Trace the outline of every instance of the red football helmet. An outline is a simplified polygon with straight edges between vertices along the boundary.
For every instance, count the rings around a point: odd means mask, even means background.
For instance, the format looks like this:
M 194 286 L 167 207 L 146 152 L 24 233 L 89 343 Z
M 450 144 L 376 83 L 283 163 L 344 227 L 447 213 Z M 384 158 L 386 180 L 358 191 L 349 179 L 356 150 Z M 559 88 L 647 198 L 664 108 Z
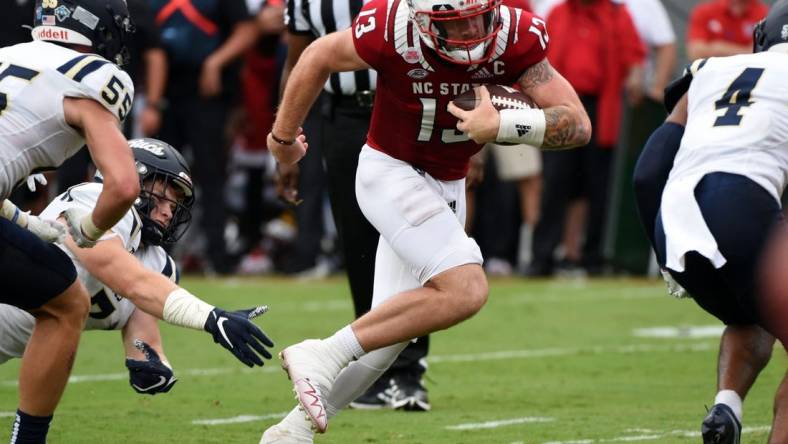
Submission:
M 407 0 L 411 19 L 416 27 L 424 44 L 436 51 L 439 56 L 453 63 L 469 65 L 484 63 L 491 57 L 496 37 L 502 26 L 499 14 L 500 0 Z

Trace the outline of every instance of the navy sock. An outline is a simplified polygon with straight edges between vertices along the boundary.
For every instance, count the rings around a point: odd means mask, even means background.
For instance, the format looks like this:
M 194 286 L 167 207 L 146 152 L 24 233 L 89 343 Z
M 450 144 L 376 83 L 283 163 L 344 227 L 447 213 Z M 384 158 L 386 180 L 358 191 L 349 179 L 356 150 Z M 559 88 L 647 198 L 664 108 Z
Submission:
M 53 416 L 35 416 L 29 415 L 17 409 L 16 418 L 13 425 L 10 444 L 45 444 L 49 426 L 52 420 Z

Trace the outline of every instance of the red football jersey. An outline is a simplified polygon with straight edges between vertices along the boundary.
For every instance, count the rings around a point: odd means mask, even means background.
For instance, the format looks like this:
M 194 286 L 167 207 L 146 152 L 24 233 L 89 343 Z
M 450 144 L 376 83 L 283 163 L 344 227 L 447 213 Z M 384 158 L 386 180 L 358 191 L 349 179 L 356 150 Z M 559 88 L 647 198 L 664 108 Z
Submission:
M 438 180 L 456 180 L 465 177 L 468 167 L 468 159 L 482 147 L 456 129 L 457 119 L 447 111 L 448 103 L 464 91 L 481 84 L 514 84 L 526 69 L 545 58 L 548 42 L 544 21 L 523 10 L 504 6 L 500 8 L 502 28 L 495 41 L 492 58 L 483 64 L 471 66 L 451 63 L 442 59 L 431 49 L 422 44 L 418 32 L 409 19 L 408 7 L 404 0 L 372 0 L 364 6 L 354 22 L 352 33 L 356 49 L 361 58 L 377 71 L 377 86 L 372 118 L 367 143 L 372 147 L 427 172 Z

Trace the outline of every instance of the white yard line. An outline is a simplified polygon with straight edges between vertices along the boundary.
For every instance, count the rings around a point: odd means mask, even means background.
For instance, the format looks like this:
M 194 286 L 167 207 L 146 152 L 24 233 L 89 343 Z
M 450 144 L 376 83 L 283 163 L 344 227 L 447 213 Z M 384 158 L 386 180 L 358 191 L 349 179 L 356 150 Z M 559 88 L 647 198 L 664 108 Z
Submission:
M 488 421 L 480 423 L 467 423 L 444 427 L 448 430 L 460 430 L 458 431 L 466 430 L 489 429 L 512 425 L 530 423 L 540 423 L 551 422 L 555 420 L 555 418 L 549 417 L 521 417 L 519 418 L 515 418 L 503 420 Z
M 570 356 L 584 354 L 626 354 L 660 352 L 698 352 L 718 349 L 718 345 L 709 343 L 698 343 L 696 344 L 660 345 L 644 344 L 639 344 L 619 346 L 603 346 L 579 348 L 551 348 L 543 349 L 502 351 L 473 354 L 467 354 L 436 356 L 431 356 L 426 359 L 430 363 L 459 362 L 468 362 L 513 359 Z
M 511 425 L 530 423 L 539 423 L 552 422 L 556 418 L 546 417 L 522 417 L 503 420 L 490 421 L 479 423 L 467 423 L 444 427 L 448 430 L 467 430 L 488 429 Z M 288 412 L 274 413 L 260 415 L 242 415 L 226 418 L 204 419 L 194 419 L 191 423 L 195 425 L 204 425 L 211 426 L 241 423 L 283 418 Z
M 196 419 L 192 421 L 192 424 L 197 425 L 205 425 L 210 426 L 241 423 L 273 419 L 280 419 L 287 415 L 288 412 L 283 412 L 281 413 L 273 413 L 262 415 L 241 415 L 229 418 L 207 419 Z
M 660 440 L 669 437 L 696 438 L 700 436 L 700 432 L 692 430 L 659 431 L 647 429 L 634 429 L 629 432 L 642 433 L 638 435 L 631 435 L 629 434 L 611 438 L 595 439 L 586 439 L 559 441 L 552 441 L 544 442 L 541 444 L 596 444 L 601 443 L 634 442 Z M 771 426 L 756 426 L 752 427 L 744 427 L 741 434 L 746 434 L 760 432 L 769 431 Z M 522 444 L 516 442 L 510 444 Z
M 591 347 L 534 349 L 501 351 L 471 354 L 445 355 L 432 356 L 427 358 L 429 363 L 458 363 L 516 359 L 520 359 L 597 354 L 624 354 L 666 352 L 703 352 L 717 349 L 719 345 L 715 343 L 671 344 L 637 344 L 618 346 L 603 346 Z M 272 363 L 260 369 L 252 369 L 233 367 L 224 368 L 182 369 L 175 368 L 176 376 L 189 376 L 193 377 L 212 376 L 224 374 L 234 374 L 277 373 L 281 371 L 279 366 Z M 68 381 L 71 383 L 127 380 L 128 372 L 117 373 L 85 375 L 72 375 Z M 15 380 L 0 380 L 0 385 L 10 387 L 16 387 L 19 383 Z
M 675 339 L 676 338 L 692 339 L 713 338 L 719 338 L 722 334 L 724 330 L 724 325 L 708 325 L 706 326 L 663 326 L 633 329 L 633 336 L 638 337 Z
M 265 373 L 277 373 L 282 371 L 278 365 L 271 365 L 259 369 L 237 368 L 213 368 L 176 370 L 176 376 L 188 376 L 195 377 L 212 376 L 226 374 L 235 374 L 240 373 L 249 374 L 262 372 Z M 116 373 L 84 375 L 71 375 L 68 382 L 72 384 L 77 383 L 125 380 L 129 378 L 128 372 Z M 1 386 L 18 386 L 17 380 L 5 380 L 0 382 Z

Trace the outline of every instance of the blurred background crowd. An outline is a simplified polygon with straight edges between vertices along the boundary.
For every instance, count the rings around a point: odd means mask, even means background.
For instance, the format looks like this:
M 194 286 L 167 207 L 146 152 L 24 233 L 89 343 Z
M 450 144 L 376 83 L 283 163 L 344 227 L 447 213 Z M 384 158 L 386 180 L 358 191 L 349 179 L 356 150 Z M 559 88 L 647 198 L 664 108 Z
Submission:
M 544 153 L 520 147 L 488 146 L 473 160 L 468 229 L 480 244 L 489 275 L 553 276 L 557 274 L 594 275 L 617 273 L 644 274 L 655 268 L 647 241 L 636 219 L 630 179 L 637 156 L 651 131 L 663 121 L 662 89 L 691 59 L 751 52 L 751 28 L 767 14 L 769 0 L 518 0 L 545 20 L 550 37 L 549 61 L 577 90 L 594 124 L 594 138 L 584 149 Z M 124 125 L 128 137 L 158 137 L 187 155 L 198 190 L 198 207 L 192 227 L 175 252 L 185 272 L 213 274 L 293 274 L 304 278 L 321 277 L 343 269 L 344 264 L 327 192 L 326 161 L 319 142 L 320 123 L 309 126 L 310 147 L 297 182 L 300 204 L 287 203 L 277 196 L 277 167 L 266 149 L 266 135 L 272 124 L 289 43 L 305 41 L 294 37 L 294 24 L 286 24 L 285 0 L 127 0 L 137 30 L 131 50 L 133 63 L 126 68 L 137 86 L 134 112 Z M 20 188 L 12 200 L 35 211 L 60 192 L 93 176 L 86 149 L 49 177 L 49 186 L 32 193 Z M 29 41 L 35 0 L 5 0 L 0 20 L 0 47 Z M 325 92 L 314 108 L 349 102 L 337 91 Z M 349 103 L 368 110 L 373 92 L 357 89 Z M 335 22 L 332 7 L 313 10 L 326 30 Z M 357 9 L 363 0 L 349 0 Z

